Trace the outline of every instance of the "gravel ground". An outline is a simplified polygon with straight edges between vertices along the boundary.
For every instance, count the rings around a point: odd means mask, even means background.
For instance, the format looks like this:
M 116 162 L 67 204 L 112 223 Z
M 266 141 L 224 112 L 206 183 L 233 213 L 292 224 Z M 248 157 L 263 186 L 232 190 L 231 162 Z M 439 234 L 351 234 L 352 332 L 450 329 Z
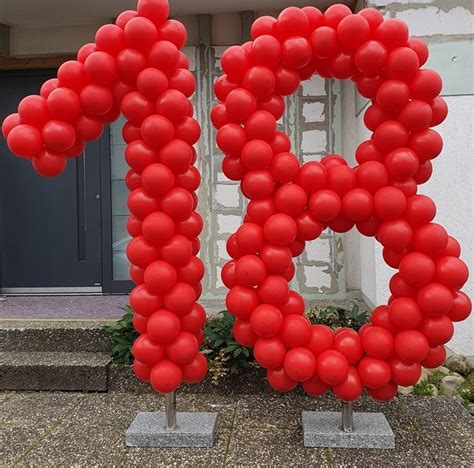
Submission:
M 300 420 L 301 410 L 339 410 L 339 403 L 331 396 L 316 399 L 297 393 L 280 395 L 257 394 L 223 395 L 183 392 L 178 395 L 178 411 L 218 411 L 218 426 L 214 447 L 210 449 L 157 449 L 127 448 L 124 443 L 124 433 L 138 411 L 163 410 L 163 399 L 160 395 L 113 392 L 109 393 L 21 392 L 0 392 L 0 466 L 59 466 L 141 466 L 307 466 L 434 466 L 472 466 L 473 454 L 473 419 L 456 400 L 444 398 L 401 397 L 386 403 L 379 403 L 365 397 L 355 404 L 355 411 L 380 411 L 384 413 L 396 436 L 396 446 L 394 450 L 303 448 Z

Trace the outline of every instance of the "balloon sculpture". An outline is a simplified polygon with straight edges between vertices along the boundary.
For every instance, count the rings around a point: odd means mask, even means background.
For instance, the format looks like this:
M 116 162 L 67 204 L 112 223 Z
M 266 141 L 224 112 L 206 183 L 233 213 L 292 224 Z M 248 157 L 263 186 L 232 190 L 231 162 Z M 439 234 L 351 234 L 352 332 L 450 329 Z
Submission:
M 137 286 L 130 295 L 130 303 L 135 312 L 132 323 L 141 335 L 133 344 L 134 368 L 137 377 L 148 382 L 159 392 L 172 392 L 183 382 L 199 382 L 207 373 L 207 361 L 199 351 L 206 316 L 203 308 L 195 302 L 201 294 L 200 282 L 204 274 L 204 265 L 197 256 L 200 246 L 198 237 L 204 223 L 196 211 L 197 199 L 195 192 L 200 184 L 200 175 L 194 165 L 196 153 L 193 147 L 200 137 L 200 126 L 193 117 L 193 108 L 188 99 L 195 91 L 195 82 L 186 57 L 180 50 L 186 42 L 187 34 L 182 22 L 168 20 L 169 8 L 167 0 L 138 0 L 137 11 L 124 11 L 114 23 L 103 26 L 96 32 L 95 43 L 87 44 L 80 49 L 76 59 L 65 63 L 58 69 L 57 78 L 45 82 L 38 96 L 28 96 L 19 103 L 18 113 L 7 116 L 1 128 L 10 149 L 17 156 L 31 159 L 34 168 L 41 176 L 58 176 L 65 168 L 67 160 L 82 155 L 86 142 L 99 138 L 106 124 L 115 121 L 121 113 L 128 119 L 123 128 L 123 137 L 127 145 L 125 157 L 130 169 L 125 179 L 129 190 L 128 207 L 131 213 L 127 223 L 128 232 L 134 238 L 128 243 L 127 254 L 131 263 L 130 276 Z
M 332 5 L 324 14 L 312 7 L 285 9 L 278 18 L 260 17 L 252 25 L 252 42 L 229 48 L 222 57 L 223 76 L 214 84 L 219 103 L 210 116 L 217 130 L 217 144 L 226 155 L 222 168 L 229 179 L 240 180 L 243 194 L 250 199 L 244 224 L 228 239 L 227 248 L 232 259 L 222 270 L 223 281 L 228 288 L 227 307 L 236 319 L 233 334 L 242 345 L 253 346 L 257 363 L 266 368 L 269 382 L 277 391 L 289 391 L 299 383 L 311 395 L 320 395 L 330 388 L 338 398 L 350 401 L 360 396 L 364 387 L 376 399 L 387 400 L 396 395 L 397 385 L 412 385 L 420 377 L 421 367 L 437 367 L 445 358 L 444 345 L 453 335 L 453 321 L 463 321 L 471 311 L 470 299 L 460 290 L 469 275 L 465 264 L 459 259 L 460 246 L 434 219 L 436 209 L 433 200 L 417 193 L 417 186 L 431 178 L 431 162 L 442 150 L 442 138 L 431 127 L 440 124 L 448 114 L 446 104 L 439 96 L 442 81 L 435 71 L 421 68 L 429 53 L 423 41 L 409 37 L 406 25 L 398 19 L 384 20 L 377 10 L 367 8 L 354 15 L 345 5 Z M 194 165 L 200 129 L 188 99 L 196 88 L 183 48 L 187 33 L 180 21 L 168 20 L 169 8 L 167 0 L 139 0 L 137 11 L 124 11 L 114 23 L 99 28 L 94 43 L 81 47 L 76 59 L 62 64 L 55 79 L 45 82 L 38 96 L 27 96 L 3 123 L 2 132 L 12 153 L 31 160 L 36 171 L 42 176 L 57 176 L 64 170 L 67 160 L 82 155 L 86 142 L 99 138 L 105 125 L 116 120 L 121 112 L 127 119 L 122 135 L 128 146 L 124 155 L 131 169 L 126 176 L 130 216 L 126 227 L 133 238 L 127 246 L 131 277 L 137 286 L 130 295 L 134 325 L 140 335 L 133 345 L 135 374 L 159 392 L 173 392 L 183 382 L 199 382 L 207 372 L 207 361 L 199 351 L 206 315 L 198 303 L 204 268 L 198 257 L 202 218 L 195 212 L 200 175 Z M 385 262 L 399 271 L 390 280 L 390 304 L 377 307 L 362 330 L 340 329 L 335 332 L 322 325 L 311 326 L 304 314 L 304 300 L 287 286 L 294 274 L 293 258 L 302 253 L 306 241 L 317 238 L 327 226 L 337 232 L 346 232 L 355 226 L 363 235 L 375 237 L 384 247 Z M 320 162 L 298 163 L 286 134 L 275 128 L 286 107 L 281 96 L 291 95 L 314 73 L 326 78 L 353 79 L 360 93 L 372 101 L 363 118 L 373 136 L 356 149 L 357 168 L 351 169 L 340 155 L 329 155 Z
M 441 365 L 445 358 L 444 346 L 453 335 L 453 322 L 465 320 L 471 312 L 471 301 L 461 290 L 468 277 L 467 266 L 459 259 L 460 245 L 434 219 L 437 207 L 429 197 L 417 194 L 417 187 L 430 179 L 433 160 L 440 154 L 443 144 L 440 134 L 430 128 L 441 123 L 447 115 L 447 105 L 439 95 L 442 87 L 441 78 L 435 71 L 420 68 L 428 59 L 428 49 L 423 41 L 409 37 L 406 23 L 397 19 L 384 19 L 376 9 L 366 8 L 355 14 L 345 5 L 333 5 L 323 14 L 315 7 L 287 8 L 277 18 L 262 16 L 250 28 L 253 41 L 226 49 L 221 62 L 224 73 L 215 83 L 215 94 L 221 102 L 214 107 L 211 117 L 217 132 L 217 144 L 224 154 L 223 171 L 230 180 L 241 181 L 241 192 L 250 200 L 243 225 L 228 239 L 227 250 L 232 259 L 223 267 L 222 278 L 228 289 L 227 308 L 236 318 L 233 335 L 241 345 L 253 346 L 256 361 L 266 369 L 270 386 L 279 391 L 289 391 L 299 383 L 310 395 L 320 395 L 331 389 L 338 398 L 349 401 L 359 398 L 364 388 L 375 399 L 388 400 L 397 394 L 397 385 L 413 385 L 420 377 L 422 366 L 432 368 Z M 355 227 L 365 236 L 375 237 L 382 245 L 384 261 L 397 271 L 390 280 L 391 299 L 373 310 L 370 322 L 357 332 L 346 327 L 335 331 L 323 325 L 311 325 L 304 313 L 304 299 L 288 287 L 295 271 L 292 259 L 303 252 L 306 241 L 316 239 L 326 227 L 342 234 Z M 283 96 L 294 94 L 302 81 L 315 73 L 325 78 L 352 79 L 360 94 L 372 101 L 364 116 L 365 126 L 373 132 L 370 139 L 361 143 L 356 150 L 357 167 L 351 169 L 341 156 L 334 154 L 302 165 L 290 150 L 290 139 L 275 126 L 285 111 Z

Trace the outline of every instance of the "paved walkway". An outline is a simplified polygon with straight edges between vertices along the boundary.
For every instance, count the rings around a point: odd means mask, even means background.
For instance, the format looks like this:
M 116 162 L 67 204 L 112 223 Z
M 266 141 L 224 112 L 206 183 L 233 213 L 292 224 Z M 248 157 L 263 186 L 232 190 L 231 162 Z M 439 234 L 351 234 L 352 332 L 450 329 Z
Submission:
M 178 410 L 215 411 L 219 413 L 216 441 L 213 449 L 153 449 L 127 448 L 124 444 L 124 433 L 137 412 L 163 409 L 163 397 L 151 394 L 114 393 L 96 394 L 56 393 L 12 393 L 0 393 L 0 466 L 48 465 L 155 466 L 253 466 L 257 465 L 290 466 L 300 465 L 335 466 L 341 465 L 362 466 L 451 466 L 456 467 L 471 466 L 474 459 L 472 440 L 474 436 L 473 419 L 456 400 L 444 398 L 403 397 L 384 404 L 366 398 L 355 405 L 355 410 L 383 411 L 396 435 L 396 450 L 309 449 L 303 447 L 299 419 L 301 410 L 337 410 L 340 404 L 331 397 L 314 399 L 298 393 L 288 394 L 224 396 L 184 393 L 178 395 Z

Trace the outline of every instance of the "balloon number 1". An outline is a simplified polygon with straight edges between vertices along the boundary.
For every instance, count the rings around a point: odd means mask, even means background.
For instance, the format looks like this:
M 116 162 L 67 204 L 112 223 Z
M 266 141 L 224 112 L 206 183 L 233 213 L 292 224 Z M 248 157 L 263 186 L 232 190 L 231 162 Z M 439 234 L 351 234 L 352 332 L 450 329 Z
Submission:
M 227 49 L 222 58 L 223 74 L 214 85 L 219 104 L 212 110 L 211 119 L 217 129 L 217 144 L 224 154 L 223 171 L 229 179 L 241 181 L 242 193 L 250 199 L 244 223 L 229 239 L 226 247 L 232 259 L 222 270 L 223 281 L 228 288 L 227 307 L 235 317 L 234 336 L 241 344 L 254 347 L 255 360 L 266 369 L 269 382 L 277 391 L 289 391 L 299 383 L 311 395 L 321 395 L 329 389 L 346 402 L 360 397 L 364 387 L 376 399 L 387 400 L 396 395 L 397 385 L 411 385 L 419 379 L 421 366 L 436 367 L 444 361 L 446 344 L 453 334 L 453 322 L 466 319 L 472 307 L 469 298 L 460 291 L 469 274 L 460 257 L 460 245 L 433 221 L 436 210 L 433 200 L 417 193 L 417 187 L 431 178 L 431 160 L 440 154 L 443 140 L 431 127 L 443 122 L 448 110 L 440 96 L 441 79 L 435 71 L 420 68 L 428 58 L 427 46 L 420 40 L 408 37 L 407 25 L 397 19 L 384 20 L 377 10 L 367 8 L 354 15 L 345 5 L 333 5 L 324 14 L 312 7 L 285 9 L 278 18 L 258 17 L 251 29 L 253 41 Z M 170 393 L 183 382 L 199 382 L 207 373 L 207 361 L 199 350 L 207 314 L 198 303 L 205 266 L 197 256 L 203 221 L 196 211 L 200 174 L 194 165 L 200 130 L 188 98 L 195 92 L 195 82 L 182 48 L 186 41 L 186 30 L 180 22 L 168 19 L 168 0 L 138 0 L 137 11 L 124 11 L 114 23 L 99 28 L 94 42 L 81 47 L 75 60 L 62 64 L 55 79 L 45 82 L 38 96 L 28 96 L 19 103 L 18 112 L 5 118 L 1 130 L 15 156 L 29 158 L 38 174 L 50 177 L 60 175 L 69 159 L 82 155 L 86 142 L 99 138 L 106 123 L 115 122 L 121 113 L 127 120 L 122 133 L 127 146 L 124 157 L 131 168 L 126 177 L 130 215 L 126 226 L 132 238 L 127 247 L 131 277 L 136 285 L 130 296 L 134 325 L 140 335 L 133 345 L 135 374 L 159 392 Z M 326 227 L 345 233 L 355 226 L 363 235 L 375 237 L 384 247 L 383 256 L 388 265 L 399 270 L 390 280 L 390 302 L 373 310 L 370 322 L 358 332 L 310 324 L 304 313 L 304 298 L 288 288 L 295 271 L 293 259 L 303 252 L 306 241 L 316 239 Z M 352 79 L 361 94 L 372 101 L 363 118 L 373 137 L 359 145 L 356 152 L 357 168 L 350 168 L 341 156 L 333 155 L 302 165 L 291 151 L 289 138 L 276 127 L 286 108 L 282 97 L 295 93 L 302 81 L 316 73 L 325 78 Z

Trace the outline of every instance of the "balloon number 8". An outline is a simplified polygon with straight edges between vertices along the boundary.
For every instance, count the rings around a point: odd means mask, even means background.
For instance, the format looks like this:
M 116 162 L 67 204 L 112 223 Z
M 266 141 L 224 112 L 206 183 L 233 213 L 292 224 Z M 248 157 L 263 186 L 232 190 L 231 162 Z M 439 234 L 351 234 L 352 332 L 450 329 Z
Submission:
M 217 130 L 217 144 L 224 154 L 223 170 L 228 179 L 240 181 L 242 192 L 249 200 L 244 223 L 227 241 L 227 250 L 232 259 L 223 267 L 222 278 L 229 290 L 226 301 L 228 310 L 235 316 L 234 335 L 239 344 L 253 346 L 256 361 L 266 369 L 269 384 L 278 391 L 289 391 L 300 383 L 309 394 L 320 395 L 331 389 L 338 398 L 349 401 L 359 398 L 364 388 L 376 399 L 387 400 L 396 395 L 398 385 L 413 385 L 419 379 L 422 367 L 440 366 L 445 358 L 444 344 L 453 336 L 453 321 L 465 320 L 471 309 L 470 299 L 460 290 L 468 278 L 467 266 L 459 259 L 460 246 L 440 225 L 433 223 L 437 207 L 430 198 L 417 194 L 418 185 L 428 181 L 432 170 L 431 161 L 441 153 L 441 136 L 430 128 L 442 122 L 447 114 L 447 105 L 440 96 L 441 80 L 436 71 L 420 68 L 428 58 L 427 46 L 420 40 L 409 37 L 406 24 L 398 19 L 384 20 L 378 10 L 367 8 L 354 15 L 345 5 L 332 5 L 323 14 L 315 7 L 287 8 L 277 18 L 262 16 L 253 23 L 251 31 L 252 41 L 226 49 L 221 61 L 224 74 L 215 82 L 215 93 L 220 101 L 212 111 L 212 121 Z M 365 236 L 375 237 L 383 246 L 383 256 L 387 264 L 398 271 L 390 281 L 391 296 L 388 303 L 373 310 L 370 323 L 357 332 L 350 329 L 333 330 L 321 325 L 311 325 L 304 313 L 304 299 L 288 286 L 296 271 L 292 259 L 301 254 L 307 241 L 315 239 L 327 228 L 343 234 L 355 227 Z M 284 96 L 294 94 L 302 81 L 316 73 L 325 78 L 352 79 L 360 93 L 372 102 L 364 114 L 364 123 L 372 133 L 371 139 L 360 144 L 356 151 L 357 168 L 350 168 L 343 157 L 334 154 L 302 165 L 291 151 L 289 137 L 276 127 L 285 110 Z
M 469 273 L 460 258 L 460 246 L 434 219 L 436 210 L 433 200 L 417 193 L 417 187 L 431 178 L 431 162 L 442 150 L 442 138 L 432 128 L 443 121 L 448 111 L 440 96 L 441 79 L 435 71 L 420 68 L 429 56 L 423 41 L 409 37 L 406 25 L 398 19 L 384 20 L 378 11 L 368 8 L 354 15 L 345 5 L 333 5 L 323 15 L 316 7 L 287 8 L 276 18 L 260 16 L 251 27 L 252 41 L 228 48 L 221 58 L 224 74 L 215 82 L 215 94 L 220 101 L 210 115 L 217 132 L 217 144 L 224 154 L 223 171 L 229 179 L 241 181 L 241 192 L 250 200 L 243 225 L 228 239 L 227 250 L 232 259 L 222 270 L 222 278 L 229 290 L 226 303 L 235 318 L 234 336 L 241 344 L 254 347 L 255 360 L 267 370 L 268 381 L 277 391 L 289 391 L 299 383 L 311 395 L 321 395 L 329 389 L 346 402 L 360 397 L 364 386 L 375 399 L 387 400 L 396 395 L 397 385 L 415 384 L 423 367 L 437 367 L 445 358 L 444 346 L 453 334 L 453 321 L 465 320 L 471 311 L 470 299 L 460 291 Z M 169 19 L 168 0 L 138 0 L 137 11 L 124 11 L 114 23 L 99 28 L 94 42 L 81 47 L 75 59 L 60 66 L 57 77 L 44 83 L 38 96 L 28 96 L 19 103 L 18 112 L 5 118 L 1 129 L 11 151 L 18 157 L 31 159 L 34 168 L 41 176 L 57 176 L 65 169 L 67 160 L 82 155 L 86 142 L 99 138 L 105 126 L 123 114 L 127 120 L 122 132 L 126 147 L 129 220 L 126 227 L 132 238 L 127 247 L 131 277 L 136 285 L 130 296 L 134 325 L 140 335 L 133 345 L 135 374 L 161 393 L 175 391 L 183 381 L 193 383 L 204 379 L 208 362 L 199 350 L 207 314 L 198 303 L 205 266 L 198 257 L 203 220 L 196 211 L 200 174 L 194 165 L 200 130 L 189 99 L 196 85 L 183 49 L 187 29 L 178 21 Z M 312 326 L 304 314 L 304 299 L 288 285 L 296 270 L 292 259 L 303 252 L 306 241 L 317 238 L 325 228 L 345 233 L 355 226 L 363 235 L 375 237 L 384 247 L 383 256 L 388 265 L 399 270 L 390 281 L 391 299 L 372 311 L 371 322 L 359 331 Z M 320 162 L 301 164 L 291 150 L 289 138 L 276 127 L 285 110 L 283 97 L 295 93 L 301 82 L 316 73 L 325 78 L 352 79 L 361 94 L 372 101 L 363 118 L 373 137 L 359 145 L 356 152 L 357 168 L 350 168 L 340 155 L 328 155 Z

